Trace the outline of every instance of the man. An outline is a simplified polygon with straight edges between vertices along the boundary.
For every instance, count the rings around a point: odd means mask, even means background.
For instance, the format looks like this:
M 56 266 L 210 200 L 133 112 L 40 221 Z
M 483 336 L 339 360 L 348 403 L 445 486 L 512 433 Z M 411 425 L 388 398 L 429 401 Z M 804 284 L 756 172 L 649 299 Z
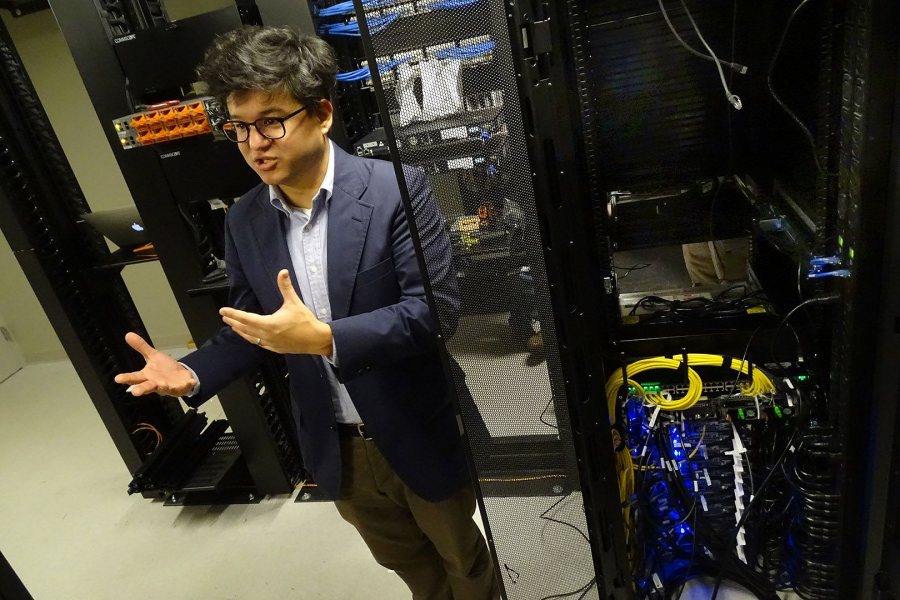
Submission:
M 497 584 L 487 546 L 472 519 L 476 500 L 467 472 L 454 405 L 438 354 L 437 323 L 426 302 L 424 287 L 393 167 L 389 163 L 352 157 L 329 142 L 333 108 L 329 100 L 337 69 L 332 49 L 316 37 L 298 35 L 286 29 L 249 27 L 221 36 L 209 50 L 198 72 L 213 94 L 225 99 L 231 118 L 221 127 L 262 181 L 231 208 L 226 221 L 226 258 L 232 307 L 219 310 L 227 326 L 179 364 L 130 332 L 125 339 L 147 359 L 143 371 L 117 375 L 116 382 L 130 385 L 132 394 L 188 395 L 187 403 L 198 406 L 231 380 L 255 368 L 269 351 L 284 355 L 288 367 L 293 411 L 305 463 L 323 490 L 333 498 L 342 517 L 355 526 L 380 564 L 399 573 L 417 599 L 484 599 L 498 597 Z M 443 258 L 428 267 L 440 310 L 451 316 L 458 306 L 448 240 L 424 173 L 407 168 L 405 173 L 425 255 Z

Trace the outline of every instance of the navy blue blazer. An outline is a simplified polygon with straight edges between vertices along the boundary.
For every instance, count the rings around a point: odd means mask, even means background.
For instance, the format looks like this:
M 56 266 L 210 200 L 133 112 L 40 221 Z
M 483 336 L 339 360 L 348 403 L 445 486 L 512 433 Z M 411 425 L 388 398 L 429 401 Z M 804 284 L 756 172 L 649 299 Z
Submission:
M 428 306 L 416 255 L 392 163 L 350 156 L 334 146 L 335 185 L 329 207 L 327 239 L 328 288 L 333 320 L 331 324 L 339 362 L 338 379 L 344 383 L 375 444 L 405 483 L 421 497 L 435 502 L 448 497 L 468 479 L 456 409 L 438 352 L 438 326 Z M 226 223 L 226 260 L 230 286 L 229 303 L 237 309 L 263 314 L 273 313 L 284 303 L 276 283 L 277 272 L 287 267 L 299 293 L 286 242 L 287 216 L 271 206 L 267 186 L 261 184 L 242 196 L 228 212 Z M 332 401 L 321 357 L 286 355 L 293 411 L 304 464 L 329 497 L 337 499 L 341 485 L 341 454 Z M 453 329 L 459 304 L 449 240 L 427 179 L 420 170 L 403 167 L 436 301 L 446 328 Z M 181 360 L 196 372 L 201 386 L 198 395 L 184 399 L 192 406 L 201 404 L 234 379 L 255 369 L 267 352 L 243 340 L 226 326 L 196 351 Z

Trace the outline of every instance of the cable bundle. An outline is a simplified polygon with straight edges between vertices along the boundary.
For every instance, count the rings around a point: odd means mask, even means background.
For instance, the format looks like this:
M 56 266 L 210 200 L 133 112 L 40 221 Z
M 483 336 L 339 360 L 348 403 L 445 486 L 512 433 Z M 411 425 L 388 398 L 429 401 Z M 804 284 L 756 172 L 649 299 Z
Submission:
M 836 492 L 836 476 L 834 466 L 840 463 L 841 453 L 836 447 L 834 432 L 815 425 L 803 435 L 793 463 L 786 472 L 795 494 L 792 524 L 789 535 L 787 558 L 788 571 L 793 588 L 804 600 L 828 600 L 837 598 L 837 566 L 840 554 L 840 497 Z
M 444 48 L 436 51 L 432 54 L 433 58 L 440 59 L 448 59 L 463 60 L 473 58 L 491 53 L 496 45 L 494 41 L 489 41 L 478 43 L 465 46 Z
M 371 78 L 371 73 L 369 67 L 367 66 L 349 72 L 336 74 L 336 80 L 343 83 L 358 81 L 364 81 Z M 379 73 L 385 73 L 412 59 L 408 58 L 394 59 L 385 63 L 379 64 L 378 69 Z
M 336 23 L 323 25 L 319 28 L 319 32 L 323 34 L 357 37 L 361 35 L 358 21 L 354 19 L 346 23 Z M 389 13 L 384 15 L 369 18 L 367 22 L 370 34 L 374 35 L 382 31 L 395 20 L 399 17 L 399 13 Z
M 326 17 L 346 14 L 355 12 L 352 0 L 348 0 L 326 8 L 320 9 L 317 14 L 321 17 Z
M 758 368 L 754 368 L 751 363 L 733 358 L 728 366 L 733 370 L 746 375 L 750 375 L 752 378 L 750 385 L 742 387 L 742 393 L 749 396 L 767 395 L 775 392 L 775 387 L 768 375 Z M 688 364 L 696 366 L 704 366 L 717 367 L 724 366 L 723 363 L 727 361 L 726 357 L 708 354 L 688 354 Z M 681 360 L 681 357 L 675 356 L 675 360 Z
M 657 599 L 679 597 L 685 582 L 699 576 L 716 577 L 714 598 L 722 581 L 731 580 L 749 589 L 757 598 L 777 600 L 776 590 L 786 586 L 785 523 L 793 502 L 784 484 L 782 465 L 788 456 L 793 456 L 798 430 L 787 436 L 791 423 L 777 419 L 759 419 L 753 424 L 740 425 L 724 416 L 685 419 L 683 414 L 648 408 L 641 398 L 632 395 L 624 406 L 622 426 L 614 429 L 613 439 L 623 431 L 631 448 L 631 462 L 616 456 L 626 535 L 638 597 Z
M 746 289 L 746 285 L 740 284 L 725 289 L 711 299 L 699 296 L 682 300 L 671 300 L 653 295 L 642 297 L 630 310 L 629 315 L 635 315 L 638 309 L 644 309 L 652 312 L 648 319 L 667 317 L 677 321 L 685 319 L 699 319 L 747 315 L 747 310 L 760 304 L 759 297 L 762 293 L 758 291 L 748 291 L 736 298 L 728 299 L 729 292 L 739 289 Z
M 480 0 L 440 0 L 424 5 L 430 9 L 456 9 L 470 6 L 478 2 Z
M 632 558 L 638 598 L 674 598 L 686 581 L 701 575 L 722 577 L 737 582 L 753 592 L 756 597 L 775 600 L 775 585 L 767 574 L 756 571 L 753 557 L 745 561 L 740 549 L 743 543 L 735 534 L 736 501 L 747 503 L 752 496 L 752 488 L 742 486 L 731 455 L 733 428 L 728 422 L 714 420 L 702 422 L 680 421 L 671 417 L 648 420 L 642 409 L 637 420 L 629 413 L 629 436 L 635 448 L 637 487 L 622 505 L 629 523 L 628 510 L 638 511 L 634 529 L 626 533 Z M 742 515 L 741 522 L 751 524 Z
M 687 354 L 688 366 L 683 365 L 681 355 L 672 358 L 658 357 L 640 360 L 630 364 L 625 367 L 629 376 L 627 384 L 635 388 L 635 394 L 648 403 L 669 411 L 682 411 L 693 407 L 702 395 L 703 381 L 691 366 L 729 367 L 741 374 L 752 376 L 751 382 L 740 388 L 743 394 L 751 396 L 770 394 L 776 390 L 770 378 L 760 368 L 755 368 L 748 362 L 732 358 L 729 363 L 727 357 L 707 354 Z M 689 389 L 683 397 L 672 400 L 657 392 L 647 392 L 632 376 L 645 371 L 659 369 L 676 370 L 687 368 Z M 614 425 L 616 420 L 616 399 L 624 380 L 621 367 L 607 380 L 606 391 L 610 417 Z
M 338 73 L 336 77 L 336 81 L 347 83 L 347 82 L 362 81 L 369 79 L 371 75 L 369 68 L 367 66 L 345 73 Z
M 629 377 L 628 384 L 634 387 L 638 396 L 642 397 L 645 401 L 660 407 L 664 410 L 684 410 L 693 406 L 700 398 L 702 391 L 702 381 L 696 371 L 688 367 L 689 389 L 686 395 L 676 400 L 670 400 L 657 392 L 647 393 L 640 384 Z M 649 370 L 660 369 L 677 370 L 682 367 L 681 361 L 670 358 L 656 357 L 637 361 L 626 366 L 629 375 L 634 375 Z M 618 369 L 607 381 L 606 392 L 610 408 L 611 418 L 615 419 L 615 403 L 619 389 L 623 383 L 622 369 Z M 691 362 L 689 357 L 688 364 Z
M 352 0 L 347 0 L 318 10 L 318 16 L 325 17 L 341 15 L 353 13 L 355 9 Z M 362 4 L 364 8 L 376 8 L 393 4 L 395 0 L 362 0 Z

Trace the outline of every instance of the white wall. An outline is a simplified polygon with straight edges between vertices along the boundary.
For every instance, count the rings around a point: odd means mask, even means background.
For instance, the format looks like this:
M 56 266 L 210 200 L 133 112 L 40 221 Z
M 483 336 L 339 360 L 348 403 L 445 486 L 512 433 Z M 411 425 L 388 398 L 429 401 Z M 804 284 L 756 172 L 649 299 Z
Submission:
M 2 16 L 47 114 L 92 210 L 99 210 L 134 204 L 62 35 L 50 11 L 46 10 L 19 18 L 12 18 L 7 10 L 0 10 Z M 61 359 L 65 354 L 33 292 L 17 263 L 6 240 L 0 241 L 0 314 L 6 315 L 9 329 L 17 341 L 27 362 Z M 123 272 L 123 277 L 155 344 L 164 347 L 185 347 L 191 337 L 158 262 L 128 266 Z

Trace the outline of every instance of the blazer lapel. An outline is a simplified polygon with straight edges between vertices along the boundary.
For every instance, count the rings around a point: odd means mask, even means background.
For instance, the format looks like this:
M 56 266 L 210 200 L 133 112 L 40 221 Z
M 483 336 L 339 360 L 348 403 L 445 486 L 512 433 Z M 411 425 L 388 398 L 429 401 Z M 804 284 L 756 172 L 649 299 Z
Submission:
M 269 280 L 269 287 L 265 289 L 270 289 L 274 295 L 271 300 L 276 308 L 282 305 L 282 298 L 277 283 L 277 273 L 282 269 L 288 269 L 295 289 L 300 296 L 300 293 L 287 245 L 284 219 L 279 218 L 281 213 L 270 204 L 268 186 L 264 186 L 256 199 L 259 205 L 252 218 L 252 228 L 259 252 L 259 259 L 263 269 L 263 277 Z M 263 298 L 259 298 L 260 302 L 264 302 Z
M 328 277 L 329 297 L 333 319 L 343 318 L 349 313 L 350 302 L 372 212 L 374 207 L 361 199 L 367 185 L 367 173 L 363 167 L 364 163 L 351 157 L 334 145 L 335 172 L 334 187 L 328 213 Z

